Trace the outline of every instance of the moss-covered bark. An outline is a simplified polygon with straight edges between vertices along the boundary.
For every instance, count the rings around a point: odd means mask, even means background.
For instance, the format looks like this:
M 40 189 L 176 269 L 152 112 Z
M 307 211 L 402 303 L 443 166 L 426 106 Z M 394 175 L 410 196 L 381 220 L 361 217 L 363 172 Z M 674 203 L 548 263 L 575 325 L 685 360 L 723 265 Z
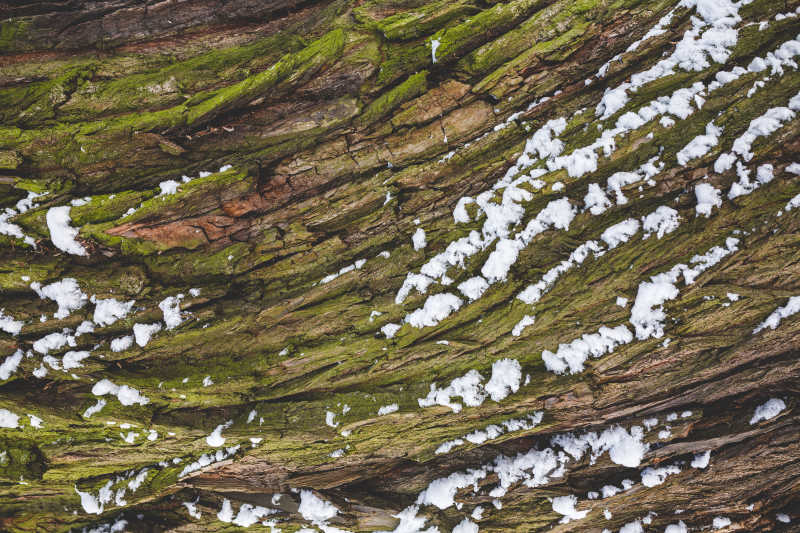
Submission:
M 656 156 L 663 166 L 651 185 L 642 180 L 619 191 L 628 199 L 595 216 L 583 209 L 565 231 L 544 231 L 522 249 L 507 278 L 433 327 L 416 328 L 402 321 L 429 298 L 479 274 L 495 243 L 448 271 L 452 282 L 394 301 L 405 278 L 454 241 L 482 228 L 485 216 L 467 204 L 471 222 L 453 223 L 457 200 L 491 189 L 523 151 L 531 134 L 550 120 L 565 116 L 564 155 L 590 144 L 624 114 L 700 81 L 708 87 L 719 71 L 745 67 L 799 35 L 798 17 L 787 17 L 800 3 L 757 0 L 741 7 L 730 57 L 697 70 L 682 69 L 640 87 L 620 110 L 603 120 L 595 110 L 603 94 L 670 54 L 698 14 L 675 1 L 599 0 L 293 2 L 171 2 L 151 4 L 119 0 L 103 6 L 28 2 L 8 8 L 0 33 L 0 210 L 36 192 L 33 208 L 7 218 L 37 245 L 0 233 L 0 314 L 25 323 L 18 334 L 0 329 L 0 361 L 31 350 L 0 385 L 0 407 L 20 416 L 19 427 L 0 429 L 0 529 L 11 531 L 75 531 L 125 519 L 130 531 L 232 531 L 240 528 L 216 517 L 224 499 L 277 509 L 269 518 L 285 532 L 313 526 L 298 513 L 299 489 L 312 489 L 341 510 L 327 525 L 353 531 L 393 530 L 399 513 L 433 480 L 549 443 L 554 434 L 639 425 L 658 417 L 640 468 L 621 467 L 606 456 L 571 461 L 563 475 L 535 488 L 515 482 L 497 508 L 488 494 L 497 481 L 495 473 L 455 495 L 461 508 L 421 508 L 428 524 L 448 532 L 481 505 L 480 531 L 614 531 L 651 513 L 649 531 L 683 520 L 692 530 L 707 527 L 717 515 L 731 518 L 730 531 L 790 531 L 799 520 L 800 445 L 797 441 L 800 322 L 795 315 L 755 336 L 752 329 L 800 290 L 800 209 L 784 209 L 800 191 L 800 179 L 787 166 L 800 160 L 800 120 L 796 116 L 754 142 L 750 170 L 771 163 L 775 179 L 732 201 L 724 196 L 738 178 L 736 168 L 714 173 L 714 163 L 769 107 L 784 106 L 800 91 L 800 72 L 787 66 L 781 75 L 748 71 L 693 103 L 692 114 L 670 126 L 656 119 L 616 137 L 612 153 L 598 157 L 596 170 L 576 179 L 562 169 L 541 175 L 543 186 L 520 185 L 532 198 L 522 203 L 521 228 L 551 202 L 564 197 L 580 207 L 591 183 L 604 185 L 613 173 L 633 171 Z M 629 325 L 630 306 L 641 282 L 735 237 L 739 248 L 665 303 L 665 337 L 633 341 L 588 362 L 582 373 L 558 376 L 545 368 L 541 354 L 604 326 Z M 86 295 L 135 302 L 129 315 L 48 352 L 58 360 L 68 351 L 90 351 L 79 367 L 57 371 L 32 347 L 36 340 L 93 319 L 93 301 L 58 320 L 54 301 L 39 298 L 30 283 L 47 284 L 73 277 Z M 583 244 L 624 219 L 645 217 L 661 205 L 675 209 L 682 223 L 662 238 L 642 234 L 565 272 L 534 307 L 515 297 Z M 487 379 L 500 358 L 516 358 L 528 380 L 506 399 L 455 412 L 443 406 L 421 408 L 417 399 L 474 369 Z M 180 293 L 184 322 L 156 334 L 146 345 L 113 352 L 109 342 L 164 318 L 158 303 Z M 53 245 L 46 212 L 75 201 L 69 215 L 87 256 L 68 255 Z M 436 453 L 442 443 L 540 410 L 544 419 L 534 427 Z M 93 384 L 103 378 L 138 389 L 150 401 L 125 407 L 112 396 L 90 417 Z M 724 131 L 709 153 L 680 166 L 676 155 L 712 121 Z M 696 215 L 695 186 L 703 181 L 723 191 L 723 200 L 710 217 Z M 562 524 L 548 497 L 576 494 L 588 517 Z M 106 485 L 126 493 L 91 515 L 76 491 L 97 494 Z M 641 469 L 679 463 L 683 471 L 652 488 L 641 484 Z M 788 407 L 776 418 L 750 425 L 753 410 L 770 398 L 781 398 Z M 602 500 L 588 500 L 586 494 L 628 479 L 638 484 Z M 191 462 L 236 445 L 210 465 L 186 474 Z M 675 8 L 664 31 L 626 49 Z M 212 448 L 205 437 L 226 422 L 224 448 Z M 713 450 L 706 469 L 688 467 L 695 454 Z M 535 314 L 535 322 L 516 337 L 510 332 L 523 317 Z M 411 236 L 423 227 L 428 245 L 415 251 Z M 390 340 L 380 330 L 390 322 L 403 325 Z M 181 182 L 174 194 L 161 194 L 164 180 Z M 193 518 L 182 503 L 195 501 L 203 517 Z M 378 417 L 378 408 L 397 403 L 398 411 Z M 327 411 L 335 412 L 336 428 L 326 424 Z M 671 422 L 668 413 L 692 412 Z

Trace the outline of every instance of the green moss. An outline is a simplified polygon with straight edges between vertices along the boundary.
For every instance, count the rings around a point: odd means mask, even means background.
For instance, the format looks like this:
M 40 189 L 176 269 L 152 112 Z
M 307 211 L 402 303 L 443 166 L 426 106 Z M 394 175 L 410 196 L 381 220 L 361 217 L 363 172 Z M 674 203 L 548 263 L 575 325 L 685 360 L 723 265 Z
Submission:
M 25 40 L 24 36 L 30 26 L 30 21 L 23 18 L 16 18 L 14 19 L 8 19 L 0 22 L 0 52 L 15 52 L 20 51 Z
M 6 169 L 11 170 L 15 169 L 22 163 L 22 159 L 18 152 L 11 150 L 0 150 L 0 169 Z
M 374 23 L 374 27 L 390 40 L 406 40 L 418 38 L 446 25 L 455 19 L 462 18 L 479 12 L 479 8 L 470 0 L 462 0 L 458 2 L 442 1 L 426 4 L 420 8 L 392 15 Z
M 358 122 L 365 126 L 373 123 L 385 117 L 401 104 L 422 94 L 427 90 L 427 78 L 428 72 L 424 70 L 410 76 L 404 82 L 383 94 L 371 102 L 364 110 L 359 117 Z
M 345 44 L 345 32 L 341 29 L 336 29 L 317 40 L 301 51 L 285 56 L 266 71 L 250 77 L 234 85 L 217 91 L 209 98 L 190 107 L 185 120 L 188 125 L 194 125 L 205 120 L 234 106 L 243 104 L 245 99 L 254 99 L 265 94 L 281 82 L 294 80 L 310 75 L 323 65 L 331 62 L 340 56 Z
M 543 4 L 545 0 L 515 0 L 506 4 L 497 4 L 454 26 L 440 30 L 421 42 L 417 41 L 402 45 L 389 45 L 387 52 L 387 60 L 382 64 L 378 77 L 378 84 L 391 83 L 406 74 L 420 70 L 432 62 L 430 43 L 433 39 L 439 40 L 440 44 L 436 52 L 437 63 L 446 64 L 453 58 L 463 55 L 466 51 L 506 30 Z
M 154 190 L 147 191 L 125 191 L 118 193 L 96 196 L 91 197 L 89 202 L 83 205 L 71 207 L 70 216 L 75 227 L 81 227 L 88 224 L 98 224 L 122 218 L 129 209 L 137 207 L 143 202 L 157 194 Z
M 49 230 L 46 221 L 46 215 L 47 209 L 40 208 L 30 210 L 15 217 L 14 221 L 22 228 L 24 233 L 35 238 L 49 238 Z
M 330 144 L 324 135 L 347 122 L 360 106 L 347 100 L 347 112 L 317 128 L 272 135 L 260 124 L 233 140 L 211 135 L 185 143 L 162 126 L 185 124 L 185 113 L 217 97 L 215 84 L 194 86 L 201 93 L 159 116 L 150 108 L 135 115 L 26 131 L 4 128 L 0 139 L 35 169 L 35 179 L 14 186 L 49 192 L 55 205 L 92 191 L 91 203 L 71 208 L 74 225 L 83 225 L 82 234 L 117 250 L 97 250 L 84 266 L 59 254 L 37 254 L 9 248 L 2 250 L 0 289 L 6 311 L 27 321 L 21 337 L 0 339 L 0 358 L 33 339 L 92 317 L 90 304 L 63 321 L 38 323 L 38 314 L 54 312 L 54 302 L 38 300 L 27 283 L 76 277 L 87 294 L 137 300 L 137 313 L 78 339 L 78 348 L 97 348 L 75 375 L 51 370 L 33 399 L 24 385 L 41 358 L 28 358 L 2 389 L 16 413 L 38 412 L 45 418 L 44 428 L 7 431 L 8 438 L 36 439 L 47 462 L 42 481 L 17 486 L 14 471 L 0 489 L 0 510 L 10 530 L 57 530 L 90 525 L 72 486 L 96 489 L 134 469 L 151 468 L 126 513 L 165 528 L 191 527 L 180 503 L 201 494 L 202 504 L 220 509 L 212 490 L 179 491 L 177 473 L 208 448 L 203 437 L 218 423 L 235 420 L 225 435 L 248 459 L 225 472 L 247 472 L 248 462 L 281 466 L 294 481 L 311 485 L 354 470 L 355 482 L 337 486 L 360 506 L 373 504 L 350 490 L 372 474 L 358 468 L 405 468 L 432 459 L 439 443 L 545 406 L 548 418 L 533 431 L 513 433 L 478 448 L 466 443 L 455 456 L 480 460 L 519 449 L 528 440 L 494 448 L 502 440 L 562 430 L 579 408 L 612 409 L 641 386 L 653 371 L 686 384 L 721 361 L 741 361 L 733 343 L 762 341 L 749 333 L 775 306 L 775 297 L 796 293 L 797 212 L 784 213 L 769 229 L 762 223 L 798 192 L 797 179 L 778 179 L 706 218 L 695 216 L 691 182 L 707 173 L 705 158 L 655 177 L 658 187 L 624 190 L 630 202 L 595 217 L 579 213 L 567 231 L 546 232 L 521 251 L 508 279 L 437 326 L 420 330 L 407 326 L 390 342 L 377 332 L 385 322 L 398 322 L 437 289 L 395 305 L 393 296 L 407 274 L 454 240 L 480 228 L 482 220 L 453 225 L 451 214 L 454 198 L 484 190 L 502 176 L 531 133 L 516 123 L 480 139 L 442 165 L 417 152 L 394 168 L 375 172 L 377 157 L 350 150 L 352 143 L 382 143 L 382 133 L 363 139 L 351 129 Z M 716 268 L 665 306 L 673 343 L 664 348 L 657 339 L 634 343 L 588 363 L 584 374 L 558 377 L 544 369 L 540 353 L 605 325 L 625 324 L 630 311 L 614 305 L 617 294 L 632 298 L 640 281 L 720 242 L 736 226 L 751 232 L 743 255 Z M 601 183 L 616 170 L 630 170 L 659 152 L 666 163 L 713 117 L 724 129 L 721 151 L 764 109 L 784 103 L 798 88 L 797 74 L 788 72 L 748 100 L 743 97 L 757 76 L 747 75 L 708 96 L 704 107 L 671 130 L 654 122 L 617 138 L 617 149 L 586 179 L 564 179 L 564 171 L 545 175 L 546 186 L 524 205 L 526 221 L 552 200 L 567 195 L 577 206 L 590 182 Z M 478 77 L 495 68 L 497 83 L 540 62 L 558 62 L 594 36 L 588 22 L 600 24 L 621 2 L 560 2 L 565 12 L 546 20 L 529 13 L 543 33 L 530 50 L 510 51 L 524 40 L 471 56 Z M 125 224 L 142 228 L 220 213 L 219 204 L 258 193 L 271 202 L 270 178 L 299 170 L 291 186 L 316 188 L 243 215 L 250 227 L 247 243 L 207 244 L 189 239 L 178 246 L 112 236 L 106 231 Z M 671 235 L 623 244 L 570 270 L 533 309 L 513 297 L 610 224 L 649 213 L 661 204 L 679 209 L 682 226 Z M 488 378 L 492 362 L 501 357 L 517 358 L 532 381 L 505 401 L 453 413 L 444 407 L 418 408 L 432 381 L 441 385 L 473 368 Z M 364 123 L 380 123 L 401 102 L 427 90 L 427 80 L 441 81 L 466 54 L 451 52 L 439 64 L 417 74 L 397 62 L 394 86 L 370 103 L 379 85 L 360 87 Z M 554 116 L 572 117 L 562 136 L 567 154 L 598 136 L 594 105 L 602 88 L 592 84 L 531 112 L 531 128 Z M 132 325 L 161 319 L 157 301 L 199 285 L 201 296 L 184 299 L 187 322 L 154 337 L 146 347 L 110 353 L 108 340 L 129 333 Z M 513 493 L 504 501 L 505 516 L 488 509 L 481 528 L 528 530 L 551 525 L 556 518 L 543 496 Z M 279 94 L 303 76 L 326 74 L 325 66 L 362 73 L 375 64 L 376 40 L 348 30 L 339 61 L 290 74 L 261 94 Z M 566 81 L 580 84 L 580 69 L 595 70 L 594 63 L 551 65 L 496 104 L 502 114 Z M 88 421 L 79 414 L 94 401 L 90 384 L 104 376 L 140 389 L 152 403 L 128 409 L 114 400 Z M 208 162 L 235 162 L 238 169 L 195 180 L 173 196 L 156 197 L 159 175 L 208 168 Z M 787 160 L 797 125 L 793 121 L 771 138 L 756 141 L 754 164 Z M 676 75 L 639 89 L 622 113 L 714 71 Z M 121 420 L 158 430 L 156 442 L 121 443 Z M 478 273 L 491 247 L 449 272 L 453 286 Z M 423 474 L 404 480 L 391 504 L 399 509 L 427 484 Z M 431 53 L 426 41 L 382 44 L 387 57 L 418 47 L 426 69 Z M 408 240 L 419 216 L 429 238 L 425 253 L 413 250 Z M 729 290 L 746 296 L 727 310 L 702 296 Z M 414 8 L 414 2 L 366 1 L 361 7 L 379 12 Z M 340 411 L 345 402 L 352 409 L 338 418 L 349 437 L 324 425 L 325 410 Z M 363 257 L 367 264 L 326 284 L 316 283 L 324 276 Z M 536 323 L 514 340 L 508 332 L 523 315 L 536 313 Z M 452 467 L 453 458 L 440 456 L 424 466 L 430 476 Z M 461 518 L 448 511 L 429 520 L 448 532 Z M 253 77 L 250 62 L 238 74 L 221 70 L 220 83 Z M 165 139 L 188 147 L 181 156 L 163 154 Z M 690 343 L 688 364 L 652 366 L 652 361 L 676 361 Z M 733 172 L 707 178 L 723 191 L 734 177 Z M 400 412 L 378 418 L 377 408 L 397 401 Z M 741 63 L 761 44 L 747 35 Z M 95 525 L 123 512 L 111 503 Z M 256 409 L 264 425 L 245 424 L 249 409 Z M 231 531 L 233 526 L 209 520 L 203 527 Z M 631 63 L 645 64 L 655 57 L 631 54 Z M 180 465 L 154 466 L 175 456 L 183 459 Z M 261 447 L 251 448 L 248 436 L 264 437 Z M 335 461 L 328 454 L 345 447 L 347 456 Z M 261 157 L 259 179 L 248 168 Z M 564 191 L 551 191 L 554 180 L 564 181 Z M 200 384 L 206 374 L 215 380 L 208 388 Z M 200 488 L 208 475 L 188 482 Z M 124 218 L 126 210 L 141 205 L 136 214 Z M 389 188 L 395 200 L 382 205 Z M 375 256 L 390 249 L 390 259 Z
M 240 271 L 238 264 L 240 260 L 250 252 L 250 245 L 243 243 L 237 243 L 213 253 L 203 250 L 193 253 L 181 253 L 177 255 L 157 255 L 146 258 L 146 263 L 151 273 L 160 278 L 172 282 L 180 281 L 186 283 L 198 282 L 223 275 L 230 276 Z M 191 250 L 205 245 L 205 241 L 201 241 L 197 246 L 187 243 L 184 248 Z
M 178 105 L 191 94 L 212 89 L 223 83 L 237 82 L 250 75 L 251 67 L 260 68 L 265 63 L 279 59 L 280 55 L 297 51 L 303 48 L 302 40 L 296 35 L 286 35 L 281 33 L 264 38 L 247 45 L 209 51 L 188 59 L 166 65 L 153 72 L 135 74 L 108 81 L 94 80 L 80 88 L 58 111 L 59 119 L 65 121 L 83 121 L 104 115 L 146 110 L 152 111 L 161 108 Z
M 0 478 L 13 482 L 23 480 L 40 479 L 46 469 L 45 458 L 33 440 L 25 438 L 12 438 L 0 437 Z
M 459 61 L 458 68 L 464 70 L 472 76 L 486 72 L 517 56 L 532 47 L 537 47 L 542 52 L 557 46 L 562 46 L 568 43 L 576 44 L 581 41 L 576 38 L 583 33 L 570 26 L 577 24 L 582 31 L 588 25 L 582 21 L 576 22 L 568 12 L 562 9 L 560 4 L 555 4 L 537 12 L 516 28 L 481 46 L 467 55 Z M 514 63 L 521 63 L 532 54 L 525 54 L 523 58 L 518 58 Z M 550 40 L 554 40 L 558 43 L 547 45 Z
M 50 80 L 32 83 L 0 90 L 0 119 L 6 124 L 16 124 L 26 126 L 36 125 L 55 117 L 58 108 L 65 103 L 80 84 L 86 79 L 91 77 L 96 67 L 92 63 L 79 67 L 69 68 L 58 76 Z

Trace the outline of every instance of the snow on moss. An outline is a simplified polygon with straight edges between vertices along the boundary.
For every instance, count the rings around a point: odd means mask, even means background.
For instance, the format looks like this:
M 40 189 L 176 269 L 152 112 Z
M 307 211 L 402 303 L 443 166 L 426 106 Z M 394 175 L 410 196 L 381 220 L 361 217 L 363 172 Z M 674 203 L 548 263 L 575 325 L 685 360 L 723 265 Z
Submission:
M 706 125 L 706 134 L 697 136 L 693 139 L 682 149 L 677 154 L 677 160 L 680 165 L 684 166 L 690 161 L 701 157 L 707 154 L 712 148 L 718 144 L 719 138 L 722 134 L 722 129 L 714 125 L 712 121 Z
M 544 349 L 541 356 L 547 370 L 557 374 L 572 373 L 578 373 L 583 371 L 586 360 L 591 356 L 596 358 L 612 352 L 619 346 L 630 343 L 633 339 L 633 334 L 623 324 L 612 328 L 601 326 L 597 333 L 585 334 L 569 343 L 560 344 L 555 353 Z
M 643 238 L 648 238 L 654 233 L 659 240 L 665 235 L 674 231 L 679 227 L 679 216 L 677 211 L 667 206 L 660 206 L 653 212 L 642 218 L 642 228 L 645 234 Z
M 468 519 L 466 517 L 453 528 L 452 533 L 479 533 L 479 526 Z
M 4 314 L 4 309 L 0 308 L 0 331 L 4 331 L 12 335 L 18 335 L 23 327 L 24 323 L 23 321 L 16 320 L 12 317 L 8 315 Z
M 37 294 L 42 299 L 49 299 L 55 301 L 59 308 L 53 317 L 60 319 L 66 318 L 73 311 L 82 308 L 88 300 L 87 295 L 82 292 L 77 282 L 74 278 L 64 278 L 62 280 L 43 286 L 38 282 L 32 282 L 30 286 Z
M 34 351 L 42 354 L 46 354 L 51 351 L 57 350 L 67 345 L 74 347 L 76 344 L 75 337 L 70 334 L 72 331 L 66 328 L 60 332 L 54 332 L 34 341 L 33 346 Z
M 419 250 L 424 249 L 427 243 L 426 238 L 426 234 L 423 228 L 418 228 L 415 232 L 412 237 L 412 242 L 414 250 L 418 251 Z
M 379 416 L 383 416 L 398 411 L 399 407 L 397 403 L 393 403 L 379 408 L 378 413 Z
M 136 344 L 142 347 L 146 346 L 154 335 L 162 329 L 161 323 L 156 322 L 151 324 L 142 324 L 138 323 L 133 326 L 133 332 Z
M 221 435 L 222 430 L 226 429 L 232 425 L 233 421 L 231 420 L 223 424 L 217 425 L 213 431 L 205 438 L 206 442 L 209 446 L 216 447 L 220 447 L 224 445 L 226 438 Z
M 591 240 L 580 245 L 571 253 L 569 257 L 558 265 L 552 268 L 546 273 L 542 277 L 537 283 L 530 285 L 518 294 L 517 298 L 526 303 L 531 305 L 539 301 L 542 296 L 553 286 L 559 277 L 575 266 L 582 263 L 591 254 L 598 256 L 605 252 L 600 244 L 597 241 Z
M 440 293 L 427 298 L 423 307 L 414 311 L 406 316 L 405 321 L 415 327 L 419 328 L 436 325 L 462 306 L 462 300 L 453 294 L 449 293 Z
M 93 296 L 91 300 L 95 305 L 93 320 L 95 324 L 102 326 L 108 326 L 125 317 L 131 310 L 136 301 L 121 302 L 113 298 L 105 299 L 97 299 Z
M 640 228 L 640 224 L 638 220 L 634 219 L 627 219 L 609 227 L 602 233 L 600 238 L 607 244 L 609 249 L 612 249 L 623 243 L 628 241 Z
M 448 386 L 440 389 L 435 384 L 431 384 L 429 394 L 424 398 L 417 399 L 420 407 L 430 407 L 434 405 L 440 405 L 448 407 L 455 412 L 460 412 L 463 407 L 461 403 L 451 401 L 451 397 L 460 397 L 466 406 L 476 407 L 482 404 L 486 396 L 486 394 L 481 384 L 483 378 L 479 372 L 473 369 L 468 372 L 463 376 L 452 380 Z
M 6 357 L 0 366 L 0 380 L 7 380 L 11 375 L 15 373 L 23 357 L 23 352 L 18 349 L 15 353 Z
M 180 309 L 180 303 L 184 296 L 183 294 L 177 294 L 179 295 L 166 297 L 159 303 L 158 307 L 162 312 L 167 331 L 173 329 L 182 323 L 185 319 L 185 318 Z
M 492 366 L 492 374 L 490 379 L 484 388 L 494 402 L 498 402 L 504 400 L 510 393 L 518 391 L 522 378 L 521 365 L 517 360 L 506 358 L 494 362 Z
M 110 349 L 114 352 L 118 352 L 123 351 L 129 348 L 133 345 L 134 340 L 133 336 L 128 335 L 128 336 L 119 337 L 111 340 L 110 345 Z
M 773 312 L 761 323 L 753 330 L 753 334 L 759 333 L 767 328 L 776 329 L 781 321 L 799 312 L 800 312 L 800 296 L 793 296 L 788 299 L 787 303 L 783 306 L 779 307 Z
M 561 523 L 568 523 L 572 520 L 579 520 L 585 518 L 591 510 L 586 510 L 578 511 L 575 507 L 578 502 L 576 495 L 566 495 L 566 496 L 553 497 L 552 504 L 553 511 L 564 516 L 560 522 Z
M 0 428 L 9 428 L 11 429 L 19 427 L 19 415 L 16 414 L 4 408 L 0 408 Z
M 448 453 L 454 448 L 463 445 L 467 442 L 475 444 L 481 444 L 489 440 L 493 440 L 507 433 L 512 432 L 531 429 L 538 425 L 542 420 L 543 416 L 542 412 L 538 411 L 521 418 L 515 418 L 503 421 L 496 424 L 491 424 L 483 428 L 475 430 L 458 438 L 444 442 L 435 450 L 435 454 Z
M 59 249 L 69 254 L 81 256 L 89 255 L 84 247 L 79 243 L 75 239 L 79 233 L 78 229 L 71 226 L 70 210 L 71 206 L 63 206 L 53 207 L 48 210 L 46 216 L 46 221 L 50 234 L 51 242 Z
M 706 217 L 709 217 L 714 207 L 719 208 L 722 204 L 722 200 L 720 196 L 720 191 L 718 190 L 708 183 L 700 183 L 695 188 L 695 194 L 697 202 L 695 209 L 697 216 L 702 215 Z
M 752 143 L 759 137 L 770 135 L 782 127 L 784 123 L 793 119 L 796 115 L 794 111 L 787 107 L 775 107 L 767 110 L 765 113 L 751 121 L 747 130 L 733 142 L 732 151 L 740 156 L 746 161 L 750 161 L 754 155 L 752 152 Z
M 310 490 L 302 489 L 300 492 L 300 503 L 298 511 L 303 518 L 315 524 L 326 522 L 338 514 L 338 509 L 331 503 L 322 499 Z
M 232 456 L 239 450 L 240 445 L 235 446 L 222 449 L 202 455 L 195 461 L 185 466 L 177 477 L 182 478 L 189 474 L 202 469 L 212 464 L 220 462 Z
M 149 403 L 149 399 L 141 394 L 138 390 L 127 385 L 117 385 L 107 379 L 103 379 L 93 385 L 92 394 L 96 396 L 103 396 L 109 394 L 117 397 L 122 405 L 127 406 L 136 404 L 143 405 Z
M 516 323 L 511 332 L 512 336 L 519 337 L 522 333 L 525 328 L 535 323 L 535 317 L 530 315 L 525 315 L 520 321 Z
M 488 288 L 490 284 L 481 276 L 475 276 L 466 280 L 460 284 L 457 287 L 460 292 L 471 301 L 478 300 Z

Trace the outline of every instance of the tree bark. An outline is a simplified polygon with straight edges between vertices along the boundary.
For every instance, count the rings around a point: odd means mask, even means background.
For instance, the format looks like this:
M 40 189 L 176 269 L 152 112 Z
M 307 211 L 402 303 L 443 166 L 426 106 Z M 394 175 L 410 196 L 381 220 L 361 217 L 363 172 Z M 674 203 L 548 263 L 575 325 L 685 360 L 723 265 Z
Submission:
M 469 531 L 465 519 L 483 531 L 659 531 L 682 522 L 688 530 L 800 531 L 799 399 L 800 300 L 800 164 L 800 44 L 799 1 L 748 3 L 664 0 L 252 1 L 0 2 L 0 491 L 0 531 L 230 531 L 267 522 L 283 531 Z M 66 206 L 80 255 L 64 251 L 51 209 Z M 484 474 L 451 490 L 441 506 L 426 500 L 440 479 L 480 471 Z M 83 295 L 77 303 L 57 302 L 40 288 L 72 278 Z M 426 404 L 432 393 L 476 371 L 480 384 Z M 638 461 L 586 437 L 608 438 L 615 431 L 642 454 Z M 536 449 L 555 461 L 539 478 L 519 464 Z M 99 301 L 112 298 L 130 308 L 104 321 Z M 337 509 L 331 517 L 308 511 L 312 495 Z M 577 497 L 571 520 L 556 510 L 563 496 Z M 456 243 L 464 253 L 435 275 L 436 258 L 454 254 Z M 610 344 L 605 330 L 617 327 L 631 336 Z M 460 284 L 480 276 L 486 286 L 474 294 Z M 503 467 L 516 457 L 518 477 L 507 483 Z M 396 516 L 411 509 L 420 522 L 413 528 Z M 518 295 L 539 281 L 536 301 Z M 652 73 L 671 58 L 677 58 L 671 72 Z M 104 379 L 119 387 L 100 395 Z M 564 445 L 584 437 L 584 450 Z M 501 372 L 503 359 L 520 371 Z M 720 196 L 702 200 L 710 185 Z M 776 119 L 758 122 L 773 107 Z

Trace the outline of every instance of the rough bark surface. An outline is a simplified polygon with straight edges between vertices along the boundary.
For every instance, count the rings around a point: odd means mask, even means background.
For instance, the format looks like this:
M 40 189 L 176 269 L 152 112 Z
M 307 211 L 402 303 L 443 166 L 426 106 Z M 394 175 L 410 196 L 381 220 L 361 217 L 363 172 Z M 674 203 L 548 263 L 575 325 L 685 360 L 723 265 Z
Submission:
M 167 1 L 112 0 L 0 2 L 0 365 L 0 407 L 20 418 L 0 429 L 0 531 L 232 531 L 244 528 L 338 531 L 452 531 L 469 518 L 482 531 L 659 531 L 682 522 L 689 531 L 800 531 L 800 313 L 753 333 L 758 325 L 800 293 L 800 165 L 800 47 L 800 1 L 557 0 Z M 455 503 L 428 505 L 419 495 L 436 480 L 538 451 L 551 450 L 561 468 L 517 477 L 499 490 L 500 468 L 452 490 Z M 567 225 L 550 222 L 515 251 L 513 264 L 473 301 L 456 287 L 480 274 L 531 221 L 564 197 L 573 208 Z M 558 445 L 560 438 L 617 429 L 640 435 L 648 450 L 636 464 Z M 696 275 L 672 279 L 676 291 L 647 308 L 662 315 L 653 331 L 640 335 L 633 316 L 651 276 L 705 264 L 696 257 L 714 250 L 721 255 Z M 633 337 L 556 374 L 547 354 L 605 327 L 624 326 Z M 516 220 L 436 277 L 423 267 L 459 239 L 490 235 L 490 202 Z M 733 32 L 736 37 L 643 84 L 636 76 L 678 53 L 692 30 L 711 39 L 713 30 Z M 471 371 L 480 373 L 479 406 L 453 394 L 454 407 L 418 401 Z M 65 205 L 85 255 L 70 254 L 55 246 L 47 212 Z M 34 287 L 74 278 L 86 300 L 65 314 Z M 485 389 L 500 359 L 518 361 L 522 378 L 497 398 Z M 771 107 L 789 110 L 743 154 L 737 143 Z M 417 328 L 410 314 L 448 293 L 460 306 Z M 126 402 L 92 389 L 103 379 L 133 388 L 148 401 Z M 110 342 L 154 322 L 162 327 L 147 341 L 114 352 Z M 311 492 L 339 509 L 331 519 L 314 519 L 299 506 Z M 97 300 L 136 301 L 118 321 L 97 320 Z M 666 205 L 677 218 L 676 225 L 649 231 L 645 217 Z M 697 212 L 699 184 L 713 185 L 721 194 L 706 216 Z M 570 494 L 585 517 L 565 520 L 552 499 Z M 686 159 L 686 145 L 710 130 L 721 128 L 704 152 Z M 527 424 L 486 438 L 467 435 L 513 419 Z M 533 305 L 516 297 L 550 271 L 551 276 Z M 774 398 L 785 405 L 775 416 L 750 423 L 757 408 Z M 426 286 L 398 298 L 408 274 L 423 270 Z M 628 219 L 636 228 L 615 245 L 606 230 Z M 566 120 L 546 140 L 561 139 L 557 150 L 535 135 L 560 116 Z M 179 294 L 180 319 L 171 325 L 162 302 Z M 589 167 L 575 171 L 555 158 L 582 153 Z M 611 177 L 643 169 L 649 161 L 654 171 L 614 186 Z M 660 484 L 644 483 L 649 470 L 677 466 Z M 728 21 L 703 9 L 710 5 L 736 6 Z M 588 240 L 600 247 L 577 262 L 571 254 Z M 420 523 L 412 527 L 395 516 L 413 505 Z M 593 212 L 588 199 L 599 184 L 607 203 Z M 635 84 L 613 110 L 610 90 Z M 270 509 L 249 525 L 246 505 Z M 41 339 L 60 333 L 68 340 L 43 349 Z M 605 146 L 591 144 L 614 127 L 621 128 Z M 715 167 L 724 153 L 737 155 L 738 164 Z M 654 101 L 665 107 L 650 117 L 639 111 Z M 691 464 L 710 450 L 706 468 Z M 424 247 L 411 239 L 422 228 Z

